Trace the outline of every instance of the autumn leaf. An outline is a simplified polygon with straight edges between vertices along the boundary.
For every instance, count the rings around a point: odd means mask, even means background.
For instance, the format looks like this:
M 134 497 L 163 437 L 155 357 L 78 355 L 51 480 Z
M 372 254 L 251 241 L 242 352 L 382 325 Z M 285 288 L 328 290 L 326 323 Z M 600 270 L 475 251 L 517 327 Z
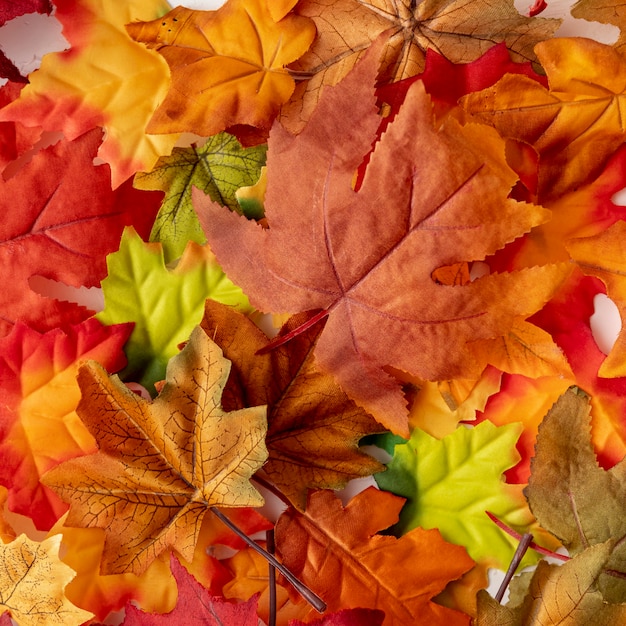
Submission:
M 205 237 L 191 202 L 192 185 L 199 188 L 214 200 L 233 210 L 241 211 L 236 195 L 237 188 L 254 185 L 259 179 L 261 168 L 265 162 L 265 146 L 243 148 L 236 138 L 226 133 L 218 133 L 200 146 L 193 145 L 188 148 L 174 148 L 172 155 L 160 158 L 150 173 L 139 172 L 135 175 L 134 188 L 145 190 L 161 190 L 166 193 L 149 239 L 162 243 L 167 263 L 181 256 L 188 241 L 204 244 Z
M 620 602 L 624 595 L 624 572 L 626 568 L 626 551 L 621 540 L 626 533 L 624 510 L 624 491 L 626 462 L 622 461 L 607 471 L 599 467 L 590 439 L 589 426 L 589 401 L 585 394 L 569 389 L 557 402 L 545 417 L 539 428 L 535 455 L 531 462 L 531 475 L 525 493 L 531 509 L 541 526 L 559 538 L 571 554 L 577 554 L 591 546 L 611 540 L 615 543 L 606 562 L 608 572 L 599 574 L 598 586 L 607 601 Z
M 282 104 L 288 100 L 294 90 L 294 80 L 284 67 L 298 58 L 307 50 L 315 36 L 315 26 L 311 20 L 291 14 L 276 22 L 272 17 L 265 0 L 229 0 L 216 11 L 203 11 L 177 7 L 161 18 L 149 22 L 128 24 L 127 29 L 132 38 L 159 52 L 168 63 L 171 73 L 171 86 L 164 100 L 154 113 L 146 130 L 151 133 L 192 132 L 202 136 L 211 136 L 239 123 L 268 129 Z
M 40 477 L 51 468 L 70 458 L 93 452 L 96 443 L 75 412 L 81 394 L 75 378 L 81 361 L 93 358 L 112 371 L 118 370 L 126 363 L 121 349 L 131 330 L 131 325 L 103 326 L 93 318 L 78 325 L 55 329 L 42 334 L 21 323 L 16 324 L 9 335 L 0 339 L 0 385 L 3 400 L 0 409 L 0 483 L 9 488 L 8 509 L 31 518 L 38 529 L 49 530 L 67 509 L 66 505 L 49 489 L 39 482 Z
M 533 49 L 537 43 L 552 36 L 559 24 L 559 20 L 531 19 L 520 14 L 510 0 L 428 0 L 424 2 L 377 0 L 343 0 L 332 2 L 323 2 L 319 0 L 300 0 L 295 10 L 297 14 L 311 18 L 316 24 L 318 36 L 308 52 L 290 67 L 311 79 L 299 86 L 281 117 L 292 132 L 296 132 L 311 115 L 323 86 L 335 84 L 348 73 L 362 54 L 381 33 L 388 31 L 390 36 L 383 53 L 382 82 L 393 82 L 419 74 L 424 70 L 426 50 L 433 49 L 453 63 L 468 63 L 477 59 L 495 44 L 504 41 L 514 61 L 537 61 Z
M 369 488 L 354 497 L 345 508 L 331 491 L 311 492 L 305 514 L 289 509 L 281 515 L 276 526 L 276 546 L 284 564 L 305 583 L 323 598 L 331 612 L 347 608 L 365 608 L 382 610 L 385 614 L 385 626 L 413 624 L 434 626 L 438 624 L 469 624 L 469 617 L 431 602 L 431 598 L 444 588 L 446 584 L 470 569 L 473 563 L 463 548 L 444 542 L 437 530 L 414 529 L 399 539 L 377 533 L 395 522 L 403 500 L 388 493 Z
M 578 0 L 571 8 L 571 14 L 574 18 L 578 18 L 593 22 L 599 22 L 605 24 L 611 24 L 618 27 L 620 31 L 619 37 L 613 45 L 618 51 L 622 51 L 626 43 L 626 30 L 625 26 L 626 13 L 624 5 L 615 1 L 582 0 Z
M 178 353 L 179 344 L 186 341 L 193 328 L 202 318 L 205 300 L 209 297 L 245 311 L 251 310 L 249 304 L 239 288 L 231 283 L 218 265 L 208 248 L 202 248 L 191 242 L 174 270 L 165 265 L 163 248 L 158 244 L 146 244 L 132 229 L 123 232 L 119 251 L 107 256 L 108 276 L 102 281 L 105 309 L 96 315 L 105 325 L 134 321 L 134 329 L 125 347 L 129 365 L 120 373 L 124 380 L 136 381 L 153 391 L 153 383 L 163 379 L 168 360 Z
M 533 521 L 519 486 L 505 483 L 502 474 L 520 459 L 514 445 L 523 427 L 519 423 L 498 427 L 486 421 L 473 428 L 457 428 L 453 433 L 439 440 L 418 429 L 414 430 L 409 441 L 391 448 L 393 457 L 385 472 L 375 476 L 380 488 L 408 499 L 392 532 L 399 536 L 414 528 L 438 529 L 446 541 L 465 546 L 470 556 L 476 561 L 505 569 L 512 558 L 516 545 L 485 515 L 488 510 L 512 527 L 526 529 Z M 528 552 L 529 563 L 537 557 Z
M 384 613 L 378 610 L 354 608 L 355 609 L 346 609 L 321 617 L 320 619 L 307 622 L 310 626 L 382 626 L 384 618 Z M 304 626 L 305 623 L 298 620 L 291 620 L 288 626 Z
M 0 121 L 21 121 L 25 126 L 42 126 L 45 130 L 60 131 L 70 140 L 98 126 L 106 128 L 106 135 L 97 155 L 110 165 L 113 186 L 117 187 L 137 171 L 150 170 L 160 156 L 169 153 L 177 140 L 177 135 L 148 136 L 144 130 L 153 112 L 167 91 L 168 71 L 166 63 L 156 54 L 130 39 L 123 26 L 134 19 L 151 19 L 167 11 L 168 5 L 162 0 L 132 0 L 122 3 L 112 0 L 55 0 L 55 16 L 63 25 L 63 35 L 71 44 L 71 49 L 45 55 L 38 71 L 29 76 L 30 83 L 17 101 L 0 111 Z
M 106 273 L 105 255 L 117 248 L 124 226 L 132 224 L 143 234 L 150 228 L 157 209 L 155 194 L 141 194 L 126 185 L 114 192 L 110 189 L 109 166 L 93 166 L 102 131 L 94 130 L 71 142 L 62 141 L 41 151 L 15 175 L 3 184 L 1 203 L 4 217 L 0 226 L 0 264 L 4 286 L 0 298 L 0 335 L 7 335 L 17 318 L 42 333 L 63 324 L 80 323 L 91 313 L 77 304 L 44 297 L 32 290 L 29 281 L 37 276 L 53 279 L 74 287 L 97 286 Z
M 207 299 L 202 328 L 223 349 L 225 357 L 233 362 L 231 376 L 226 386 L 223 400 L 225 408 L 230 410 L 257 405 L 268 405 L 268 430 L 266 440 L 269 456 L 261 472 L 298 508 L 303 510 L 306 504 L 307 490 L 315 488 L 343 488 L 350 479 L 369 475 L 382 470 L 383 466 L 358 448 L 358 442 L 364 436 L 381 431 L 381 426 L 368 414 L 350 400 L 332 378 L 315 367 L 313 353 L 316 342 L 322 330 L 322 325 L 316 325 L 286 344 L 267 354 L 257 355 L 258 351 L 267 346 L 269 339 L 249 319 L 227 307 Z M 288 321 L 281 330 L 282 335 L 299 326 L 308 316 L 297 316 Z
M 541 561 L 533 575 L 528 592 L 520 606 L 502 606 L 492 598 L 483 590 L 478 593 L 478 615 L 476 626 L 528 626 L 532 625 L 551 626 L 563 625 L 580 626 L 591 624 L 595 626 L 613 626 L 626 620 L 626 604 L 609 604 L 603 598 L 601 593 L 595 587 L 596 580 L 607 560 L 610 550 L 609 542 L 590 547 L 577 556 L 562 565 L 550 565 L 545 561 Z
M 464 108 L 476 119 L 494 126 L 503 136 L 531 144 L 539 153 L 539 201 L 546 202 L 588 183 L 598 176 L 615 150 L 624 142 L 621 114 L 625 85 L 624 60 L 620 52 L 607 45 L 586 38 L 556 38 L 537 44 L 535 51 L 548 77 L 549 89 L 526 77 L 517 75 L 506 75 L 492 88 L 469 95 L 463 99 Z
M 607 288 L 607 294 L 615 303 L 619 310 L 622 320 L 626 319 L 626 282 L 623 277 L 626 266 L 626 256 L 623 250 L 624 235 L 626 231 L 626 221 L 619 221 L 601 233 L 593 236 L 570 241 L 567 247 L 573 259 L 585 274 L 592 275 L 600 278 Z M 623 329 L 624 323 L 610 353 L 600 367 L 599 372 L 600 376 L 610 377 L 625 376 L 626 372 L 622 356 L 626 343 L 626 333 Z
M 91 618 L 92 614 L 76 607 L 65 598 L 64 589 L 67 584 L 74 576 L 74 571 L 59 560 L 58 555 L 61 539 L 60 535 L 55 535 L 39 543 L 31 540 L 23 534 L 9 544 L 0 544 L 0 612 L 8 611 L 13 619 L 21 626 L 79 626 Z
M 225 598 L 247 601 L 256 595 L 258 604 L 257 614 L 265 623 L 269 623 L 270 605 L 269 569 L 267 560 L 255 550 L 250 548 L 240 551 L 224 561 L 233 574 L 233 579 L 224 586 L 223 593 Z M 290 586 L 282 577 L 278 576 L 276 582 L 276 626 L 287 626 L 292 619 L 303 619 L 311 613 L 311 608 L 301 597 L 290 593 L 286 586 Z
M 244 603 L 234 604 L 219 597 L 211 596 L 208 591 L 193 578 L 174 556 L 171 556 L 171 568 L 178 586 L 178 597 L 175 609 L 167 614 L 146 613 L 137 608 L 131 603 L 127 604 L 123 626 L 135 626 L 186 625 L 219 626 L 230 624 L 241 626 L 258 626 L 258 620 L 255 599 Z
M 332 373 L 349 396 L 393 432 L 408 434 L 405 402 L 398 383 L 382 369 L 388 365 L 428 381 L 477 376 L 476 365 L 465 343 L 507 333 L 513 321 L 540 308 L 570 269 L 564 266 L 537 267 L 515 273 L 485 276 L 461 287 L 440 284 L 430 276 L 440 267 L 482 258 L 546 218 L 543 209 L 506 198 L 516 176 L 505 166 L 501 141 L 482 128 L 479 137 L 486 151 L 476 152 L 475 129 L 464 130 L 452 119 L 440 129 L 433 128 L 430 103 L 419 82 L 411 87 L 401 111 L 374 149 L 362 186 L 355 192 L 350 182 L 375 136 L 379 120 L 374 105 L 374 83 L 377 66 L 376 48 L 338 87 L 327 89 L 306 129 L 294 137 L 275 124 L 269 140 L 265 210 L 269 230 L 223 209 L 199 192 L 194 192 L 194 202 L 210 246 L 229 277 L 248 295 L 252 304 L 263 312 L 286 313 L 319 309 L 329 318 L 314 351 L 321 370 Z
M 100 366 L 91 362 L 80 369 L 78 379 L 83 395 L 77 411 L 98 443 L 99 452 L 67 462 L 46 474 L 45 483 L 72 505 L 66 522 L 67 526 L 104 528 L 106 535 L 101 572 L 113 574 L 129 571 L 140 575 L 158 555 L 172 547 L 188 562 L 192 558 L 203 518 L 211 506 L 261 506 L 263 499 L 247 480 L 267 458 L 264 442 L 266 427 L 265 407 L 258 407 L 227 413 L 220 408 L 221 393 L 229 372 L 229 363 L 201 329 L 196 328 L 183 352 L 169 361 L 166 383 L 159 396 L 151 403 L 134 394 L 115 377 L 110 378 Z
M 76 572 L 75 578 L 65 587 L 65 594 L 68 600 L 77 606 L 93 613 L 96 619 L 103 621 L 113 612 L 122 610 L 128 602 L 133 601 L 147 611 L 166 612 L 174 608 L 176 601 L 176 585 L 170 570 L 169 555 L 165 554 L 154 560 L 141 576 L 130 573 L 100 575 L 100 565 L 106 532 L 99 528 L 70 528 L 62 525 L 66 517 L 62 517 L 49 534 L 62 534 L 63 555 L 62 561 Z

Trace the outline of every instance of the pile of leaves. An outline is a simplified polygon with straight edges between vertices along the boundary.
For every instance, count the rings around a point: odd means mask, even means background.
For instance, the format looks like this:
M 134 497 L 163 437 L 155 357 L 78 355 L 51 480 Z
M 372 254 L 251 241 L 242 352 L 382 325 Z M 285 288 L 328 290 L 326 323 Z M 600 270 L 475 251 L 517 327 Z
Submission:
M 598 294 L 607 294 L 626 315 L 626 209 L 613 201 L 626 184 L 626 13 L 619 3 L 578 0 L 573 16 L 613 24 L 623 32 L 615 44 L 554 36 L 559 20 L 519 14 L 511 0 L 230 0 L 213 12 L 170 7 L 162 0 L 19 0 L 0 10 L 0 24 L 28 12 L 55 13 L 70 47 L 44 56 L 39 69 L 24 77 L 8 58 L 0 56 L 0 155 L 1 185 L 0 301 L 0 624 L 38 625 L 121 624 L 190 624 L 362 626 L 626 623 L 626 330 L 606 356 L 596 345 L 589 323 Z M 496 599 L 487 593 L 488 572 L 511 569 Z M 100 288 L 105 303 L 96 311 L 81 303 L 90 288 Z M 500 596 L 518 566 L 538 565 L 512 578 L 506 604 Z M 350 497 L 343 489 L 359 478 L 369 486 Z

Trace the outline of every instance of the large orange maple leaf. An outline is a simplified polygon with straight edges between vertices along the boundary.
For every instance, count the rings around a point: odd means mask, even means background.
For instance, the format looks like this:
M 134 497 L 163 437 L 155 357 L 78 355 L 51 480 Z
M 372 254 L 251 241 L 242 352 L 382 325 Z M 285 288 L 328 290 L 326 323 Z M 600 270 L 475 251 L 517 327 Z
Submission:
M 471 340 L 501 336 L 508 331 L 516 318 L 529 316 L 544 304 L 569 270 L 563 265 L 536 267 L 513 273 L 486 276 L 462 286 L 442 284 L 432 277 L 437 268 L 483 258 L 546 218 L 543 208 L 507 199 L 516 177 L 505 164 L 503 144 L 488 127 L 462 129 L 453 119 L 434 129 L 430 102 L 420 81 L 411 87 L 401 110 L 374 149 L 361 187 L 355 191 L 351 180 L 374 140 L 379 120 L 375 106 L 374 86 L 381 40 L 340 85 L 326 90 L 306 129 L 294 137 L 277 124 L 272 129 L 269 144 L 265 210 L 269 230 L 231 213 L 197 191 L 193 198 L 210 245 L 229 277 L 241 286 L 255 307 L 268 312 L 290 312 L 320 309 L 329 317 L 314 352 L 320 369 L 334 374 L 348 395 L 389 429 L 407 435 L 407 410 L 399 383 L 385 371 L 387 365 L 430 381 L 475 376 L 477 369 L 466 343 Z

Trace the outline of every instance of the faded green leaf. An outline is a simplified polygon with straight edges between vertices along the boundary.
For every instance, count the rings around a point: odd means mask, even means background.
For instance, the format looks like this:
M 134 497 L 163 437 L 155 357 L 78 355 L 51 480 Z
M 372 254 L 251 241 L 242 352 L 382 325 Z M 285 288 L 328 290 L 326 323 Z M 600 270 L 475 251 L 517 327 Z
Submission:
M 161 244 L 147 244 L 131 229 L 127 229 L 122 238 L 119 251 L 107 256 L 108 276 L 102 282 L 106 308 L 96 316 L 104 324 L 117 324 L 122 320 L 135 322 L 135 327 L 125 347 L 129 365 L 120 373 L 123 379 L 141 383 L 152 392 L 152 385 L 163 378 L 168 360 L 179 352 L 178 345 L 187 340 L 191 331 L 202 319 L 206 299 L 210 298 L 235 307 L 244 312 L 252 310 L 246 297 L 225 275 L 207 248 L 190 243 L 177 266 L 173 270 L 165 266 Z
M 163 243 L 166 262 L 179 258 L 190 240 L 203 245 L 206 239 L 191 202 L 191 187 L 198 187 L 213 200 L 238 212 L 242 212 L 235 194 L 239 188 L 251 186 L 259 180 L 261 168 L 265 163 L 266 145 L 243 148 L 237 139 L 228 133 L 223 132 L 211 137 L 200 147 L 193 145 L 188 148 L 175 148 L 170 156 L 161 157 L 150 173 L 139 172 L 134 178 L 134 187 L 144 190 L 162 190 L 166 193 L 151 233 L 151 241 Z
M 613 626 L 624 623 L 626 619 L 626 604 L 608 604 L 594 584 L 609 556 L 611 547 L 609 542 L 591 547 L 561 566 L 551 565 L 544 561 L 540 562 L 532 578 L 528 592 L 520 606 L 513 607 L 501 605 L 484 590 L 478 593 L 478 614 L 475 626 Z
M 525 493 L 532 511 L 541 525 L 560 539 L 570 552 L 576 554 L 593 545 L 612 539 L 617 544 L 607 563 L 608 568 L 622 573 L 622 577 L 601 575 L 599 585 L 607 600 L 616 602 L 626 597 L 626 581 L 623 574 L 626 570 L 626 543 L 622 540 L 626 535 L 626 461 L 622 461 L 606 472 L 599 466 L 590 438 L 590 404 L 587 396 L 570 388 L 555 404 L 543 420 L 539 428 L 534 457 L 531 462 L 531 476 Z
M 471 557 L 476 561 L 492 563 L 505 570 L 515 550 L 514 541 L 493 524 L 484 511 L 490 511 L 510 526 L 524 528 L 533 521 L 522 494 L 521 486 L 505 484 L 502 473 L 516 464 L 519 458 L 515 445 L 522 429 L 521 423 L 498 427 L 486 421 L 472 429 L 459 427 L 454 432 L 440 440 L 416 428 L 407 442 L 395 446 L 393 458 L 385 472 L 375 476 L 380 487 L 408 499 L 393 532 L 403 534 L 416 527 L 438 528 L 446 540 L 466 547 Z M 528 553 L 526 564 L 534 558 L 534 553 Z

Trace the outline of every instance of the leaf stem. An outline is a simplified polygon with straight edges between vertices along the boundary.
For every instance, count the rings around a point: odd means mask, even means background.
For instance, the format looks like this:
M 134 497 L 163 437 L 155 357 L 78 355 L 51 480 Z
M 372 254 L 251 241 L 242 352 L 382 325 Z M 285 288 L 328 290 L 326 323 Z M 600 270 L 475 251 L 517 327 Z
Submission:
M 276 569 L 271 562 L 268 563 L 269 571 L 269 619 L 268 626 L 276 626 Z M 266 531 L 266 543 L 268 552 L 273 555 L 275 554 L 275 549 L 274 530 L 273 528 Z
M 308 320 L 296 328 L 283 335 L 279 335 L 274 339 L 268 342 L 264 347 L 259 349 L 255 354 L 259 355 L 265 354 L 288 342 L 290 340 L 304 332 L 329 314 L 329 309 L 322 309 Z
M 528 533 L 524 533 L 513 556 L 504 578 L 495 596 L 496 601 L 501 602 L 505 592 L 519 565 L 532 541 L 532 534 Z
M 284 576 L 305 600 L 319 612 L 322 613 L 326 610 L 326 603 L 302 582 L 287 568 L 281 563 L 271 554 L 255 542 L 242 531 L 216 507 L 212 506 L 209 510 L 231 530 L 236 534 L 253 549 L 260 554 Z

